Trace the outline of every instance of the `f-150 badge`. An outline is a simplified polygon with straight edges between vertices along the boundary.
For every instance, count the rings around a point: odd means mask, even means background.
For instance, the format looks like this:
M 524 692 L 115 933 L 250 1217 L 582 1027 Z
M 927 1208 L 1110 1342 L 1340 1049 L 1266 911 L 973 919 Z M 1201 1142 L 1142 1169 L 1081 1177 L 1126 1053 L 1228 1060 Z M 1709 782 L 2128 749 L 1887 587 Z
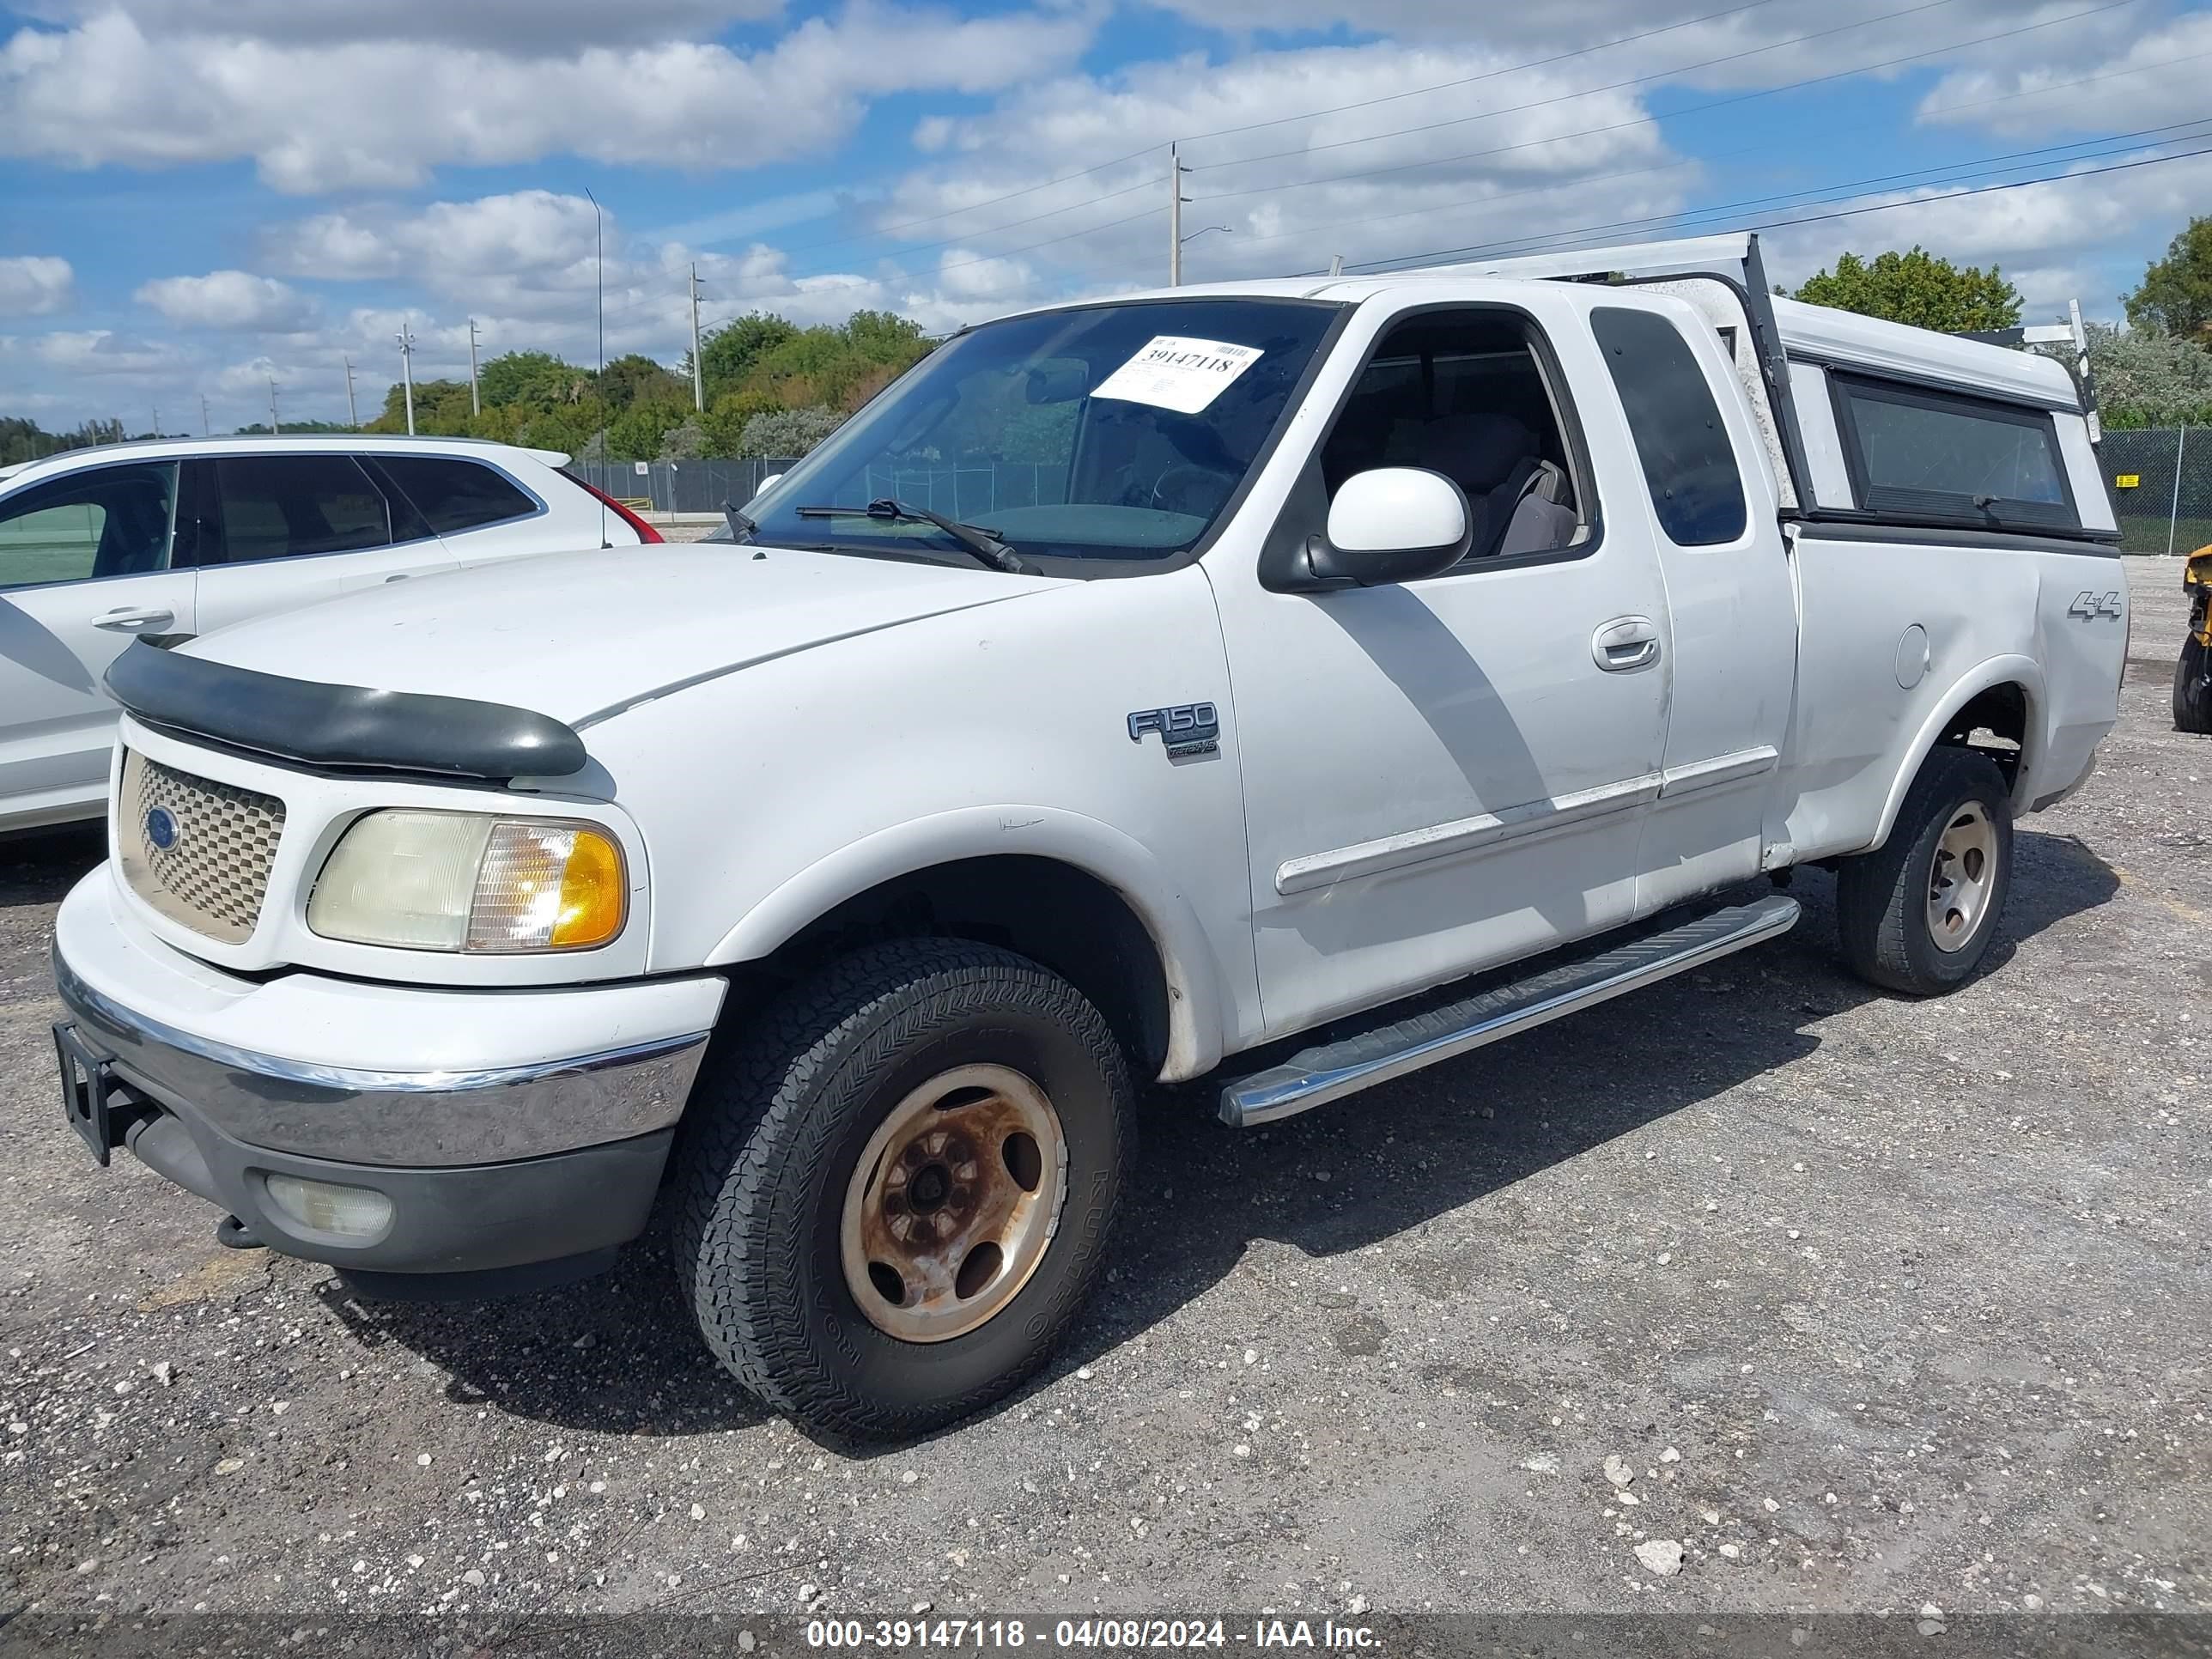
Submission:
M 1209 701 L 1129 713 L 1127 718 L 1130 740 L 1139 743 L 1147 732 L 1158 732 L 1166 753 L 1170 758 L 1212 753 L 1218 750 L 1218 722 L 1217 707 Z

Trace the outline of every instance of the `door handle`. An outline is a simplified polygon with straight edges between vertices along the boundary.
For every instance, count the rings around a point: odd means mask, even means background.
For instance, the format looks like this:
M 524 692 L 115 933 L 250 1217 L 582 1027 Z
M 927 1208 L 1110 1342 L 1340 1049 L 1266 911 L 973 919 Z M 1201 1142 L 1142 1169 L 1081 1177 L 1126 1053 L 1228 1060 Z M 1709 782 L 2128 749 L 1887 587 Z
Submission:
M 407 580 L 413 574 L 410 572 L 401 572 L 387 575 L 383 579 L 386 585 Z
M 104 613 L 92 619 L 94 625 L 103 629 L 127 632 L 161 629 L 174 621 L 174 613 L 171 609 L 155 607 L 122 607 Z
M 1661 650 L 1658 628 L 1650 619 L 1638 615 L 1617 618 L 1598 627 L 1592 638 L 1592 656 L 1598 667 L 1608 672 L 1628 672 L 1644 667 L 1657 660 Z

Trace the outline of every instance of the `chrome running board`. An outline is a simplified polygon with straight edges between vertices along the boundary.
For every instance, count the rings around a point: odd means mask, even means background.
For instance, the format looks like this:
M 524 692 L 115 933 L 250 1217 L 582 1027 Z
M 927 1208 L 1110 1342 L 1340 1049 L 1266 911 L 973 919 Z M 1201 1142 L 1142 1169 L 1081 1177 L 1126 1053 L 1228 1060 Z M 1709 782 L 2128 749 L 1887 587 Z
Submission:
M 1248 1127 L 1283 1118 L 1466 1053 L 1787 933 L 1800 918 L 1796 900 L 1778 893 L 1753 903 L 1716 909 L 1665 929 L 1446 1005 L 1301 1051 L 1279 1065 L 1223 1085 L 1219 1115 L 1232 1127 Z

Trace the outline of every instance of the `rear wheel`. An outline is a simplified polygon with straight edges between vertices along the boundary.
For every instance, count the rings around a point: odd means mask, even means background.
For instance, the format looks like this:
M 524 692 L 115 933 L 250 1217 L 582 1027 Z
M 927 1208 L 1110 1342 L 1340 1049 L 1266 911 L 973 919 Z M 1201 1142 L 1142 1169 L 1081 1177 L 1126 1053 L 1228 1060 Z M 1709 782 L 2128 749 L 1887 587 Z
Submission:
M 1836 906 L 1845 958 L 1861 976 L 1884 988 L 1917 995 L 1941 994 L 1970 978 L 1987 951 L 2008 889 L 2013 844 L 2008 787 L 1995 763 L 1969 749 L 1944 745 L 1931 751 L 1902 805 L 1889 840 L 1879 849 L 1844 861 L 1838 876 Z
M 2201 734 L 2212 732 L 2212 654 L 2192 630 L 2183 641 L 2174 677 L 2172 700 L 2174 726 L 2180 732 Z
M 919 1434 L 982 1407 L 1034 1370 L 1074 1318 L 1096 1279 L 1133 1139 L 1132 1093 L 1120 1051 L 1100 1014 L 1073 988 L 1035 963 L 1005 951 L 951 940 L 913 940 L 871 947 L 835 963 L 754 1021 L 702 1084 L 678 1172 L 676 1261 L 704 1339 L 722 1364 L 762 1398 L 811 1429 L 872 1437 Z

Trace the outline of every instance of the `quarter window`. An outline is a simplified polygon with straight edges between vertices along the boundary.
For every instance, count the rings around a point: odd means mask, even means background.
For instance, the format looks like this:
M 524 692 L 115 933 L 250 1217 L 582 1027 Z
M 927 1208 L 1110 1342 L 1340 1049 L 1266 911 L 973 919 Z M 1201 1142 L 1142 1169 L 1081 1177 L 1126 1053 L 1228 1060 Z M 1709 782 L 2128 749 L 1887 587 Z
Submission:
M 1592 313 L 1593 330 L 1626 410 L 1652 503 L 1663 533 L 1677 546 L 1707 545 L 1733 541 L 1743 534 L 1748 519 L 1741 471 L 1712 391 L 1686 339 L 1668 319 L 1647 312 L 1601 307 Z
M 385 497 L 350 456 L 331 453 L 233 457 L 216 460 L 216 491 L 223 532 L 220 562 L 238 563 L 388 546 L 392 540 L 390 514 Z
M 2049 530 L 2079 528 L 2051 416 L 2043 411 L 1954 393 L 1832 375 L 1844 443 L 1860 507 L 1874 514 L 1948 520 L 1975 526 Z
M 498 471 L 472 461 L 380 453 L 370 461 L 420 513 L 432 530 L 442 534 L 453 533 L 529 515 L 538 511 L 540 505 Z
M 174 461 L 110 465 L 76 472 L 25 489 L 0 504 L 0 588 L 160 571 L 169 566 L 178 470 Z

